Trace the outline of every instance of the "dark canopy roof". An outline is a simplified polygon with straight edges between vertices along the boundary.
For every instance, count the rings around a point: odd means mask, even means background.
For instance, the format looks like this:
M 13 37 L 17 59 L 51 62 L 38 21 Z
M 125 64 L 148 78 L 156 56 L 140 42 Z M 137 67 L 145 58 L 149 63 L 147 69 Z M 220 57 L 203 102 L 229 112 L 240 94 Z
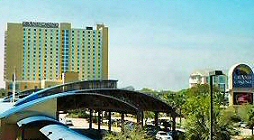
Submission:
M 114 97 L 106 95 L 96 93 L 82 92 L 78 93 L 70 92 L 65 94 L 71 94 L 71 96 L 63 96 L 57 99 L 57 109 L 62 111 L 66 111 L 72 109 L 87 108 L 95 110 L 112 111 L 119 112 L 132 113 L 136 113 L 138 110 L 139 109 L 135 106 L 129 103 Z
M 79 93 L 96 93 L 98 94 L 110 96 L 121 100 L 126 102 L 136 107 L 140 111 L 150 111 L 159 112 L 172 113 L 172 107 L 160 100 L 149 95 L 139 92 L 121 89 L 87 89 L 83 90 L 74 91 L 72 92 Z
M 172 115 L 176 115 L 172 107 L 160 100 L 156 98 L 146 94 L 134 91 L 127 90 L 114 88 L 111 84 L 115 82 L 115 80 L 103 80 L 101 81 L 82 81 L 64 84 L 49 88 L 41 90 L 30 95 L 21 100 L 16 102 L 15 106 L 19 106 L 25 103 L 35 100 L 43 98 L 48 97 L 48 99 L 53 98 L 58 98 L 58 110 L 64 110 L 80 108 L 89 108 L 97 110 L 113 111 L 118 112 L 126 112 L 133 113 L 139 111 L 149 111 L 171 113 Z M 102 88 L 94 88 L 94 85 L 98 85 Z M 52 96 L 56 94 L 57 96 Z M 62 94 L 58 95 L 57 94 Z
M 34 106 L 40 104 L 42 104 L 48 101 L 53 99 L 57 99 L 58 100 L 57 105 L 58 103 L 58 110 L 64 110 L 80 108 L 89 108 L 104 111 L 102 110 L 109 111 L 123 112 L 134 113 L 138 111 L 136 107 L 128 103 L 110 96 L 97 94 L 98 93 L 81 93 L 69 92 L 65 92 L 63 93 L 55 94 L 32 100 L 23 104 L 21 104 L 10 109 L 0 114 L 0 118 L 5 118 L 9 117 L 14 114 L 21 112 Z M 40 114 L 43 113 L 42 111 Z

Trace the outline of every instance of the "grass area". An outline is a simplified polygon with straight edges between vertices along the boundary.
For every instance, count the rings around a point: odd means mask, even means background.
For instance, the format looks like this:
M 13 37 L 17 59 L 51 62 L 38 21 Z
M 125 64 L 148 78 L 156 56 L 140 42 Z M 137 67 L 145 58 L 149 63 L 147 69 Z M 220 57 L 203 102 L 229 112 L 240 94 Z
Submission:
M 81 110 L 71 110 L 70 112 L 69 110 L 67 117 L 74 118 L 89 118 L 89 113 L 88 115 L 85 111 Z

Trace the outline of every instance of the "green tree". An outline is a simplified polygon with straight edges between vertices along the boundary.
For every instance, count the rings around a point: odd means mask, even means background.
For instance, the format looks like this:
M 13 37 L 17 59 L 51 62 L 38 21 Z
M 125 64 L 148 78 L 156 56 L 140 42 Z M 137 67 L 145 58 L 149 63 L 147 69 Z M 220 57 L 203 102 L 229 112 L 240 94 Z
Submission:
M 105 140 L 152 140 L 152 138 L 148 138 L 148 137 L 144 131 L 143 131 L 141 127 L 137 126 L 133 126 L 135 127 L 133 129 L 126 126 L 125 126 L 123 131 L 120 131 L 122 132 L 116 134 L 114 133 L 109 133 L 102 139 Z
M 0 90 L 0 96 L 1 98 L 7 96 L 7 92 L 8 94 L 7 90 L 6 90 L 2 88 Z
M 182 110 L 183 106 L 186 101 L 186 91 L 188 90 L 182 90 L 178 92 L 174 98 L 175 103 L 174 107 L 176 108 L 176 112 L 179 114 L 180 120 L 180 126 L 181 128 L 182 120 Z
M 186 91 L 187 90 L 182 90 L 178 92 L 166 91 L 161 91 L 159 94 L 160 99 L 162 100 L 171 106 L 172 106 L 172 107 L 177 114 L 178 112 L 180 119 L 180 128 L 181 126 L 182 110 L 183 104 L 185 103 L 186 97 L 185 99 Z
M 253 105 L 246 104 L 246 105 L 239 106 L 238 109 L 238 115 L 241 119 L 243 121 L 247 123 L 247 126 L 250 127 L 248 128 L 252 130 L 252 136 L 253 134 L 254 118 L 254 109 Z
M 147 88 L 143 88 L 143 89 L 138 92 L 140 92 L 150 95 L 157 98 L 160 98 L 160 93 L 158 91 L 151 89 Z
M 145 124 L 147 124 L 148 119 L 154 119 L 155 113 L 150 111 L 144 111 L 144 114 Z
M 207 140 L 209 139 L 210 121 L 210 99 L 209 86 L 207 85 L 198 85 L 192 88 L 191 88 L 186 91 L 186 101 L 183 106 L 183 112 L 186 119 L 185 127 L 186 131 L 186 137 L 191 140 Z M 222 108 L 220 108 L 221 102 L 221 96 L 215 95 L 214 98 L 215 98 L 214 105 L 214 115 L 216 119 L 213 121 L 215 121 L 214 126 L 215 130 L 214 135 L 215 135 L 214 139 L 219 140 L 225 140 L 230 139 L 230 136 L 233 132 L 232 122 L 231 119 L 224 119 L 226 118 L 230 118 L 233 116 L 229 115 L 234 113 L 228 113 L 230 114 L 224 113 L 231 110 L 227 110 L 227 111 Z M 221 94 L 216 89 L 214 93 L 215 94 Z
M 142 92 L 153 96 L 154 97 L 155 97 L 163 101 L 171 106 L 180 116 L 180 127 L 181 125 L 182 110 L 183 104 L 184 104 L 186 99 L 185 100 L 185 95 L 187 90 L 182 90 L 178 92 L 168 91 L 158 91 L 147 88 L 143 88 L 140 92 Z M 150 114 L 149 116 L 151 116 Z

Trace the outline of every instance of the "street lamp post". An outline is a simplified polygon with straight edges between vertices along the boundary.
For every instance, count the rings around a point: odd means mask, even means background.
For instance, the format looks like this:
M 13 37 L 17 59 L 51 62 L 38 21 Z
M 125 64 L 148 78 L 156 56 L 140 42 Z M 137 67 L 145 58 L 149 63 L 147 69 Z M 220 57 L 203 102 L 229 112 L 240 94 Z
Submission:
M 213 106 L 213 77 L 216 76 L 223 75 L 223 72 L 219 70 L 217 70 L 209 72 L 209 76 L 210 82 L 209 81 L 210 85 L 210 140 L 213 140 L 213 129 L 214 131 L 213 124 L 214 115 Z

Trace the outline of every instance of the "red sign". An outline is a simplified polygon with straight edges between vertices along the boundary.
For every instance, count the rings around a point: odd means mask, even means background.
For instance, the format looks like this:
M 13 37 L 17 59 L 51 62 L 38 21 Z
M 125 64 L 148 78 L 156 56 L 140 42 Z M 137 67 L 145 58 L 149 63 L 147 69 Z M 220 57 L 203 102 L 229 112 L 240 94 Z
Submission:
M 245 92 L 234 92 L 233 95 L 233 104 L 236 105 L 249 104 L 253 104 L 253 93 Z

